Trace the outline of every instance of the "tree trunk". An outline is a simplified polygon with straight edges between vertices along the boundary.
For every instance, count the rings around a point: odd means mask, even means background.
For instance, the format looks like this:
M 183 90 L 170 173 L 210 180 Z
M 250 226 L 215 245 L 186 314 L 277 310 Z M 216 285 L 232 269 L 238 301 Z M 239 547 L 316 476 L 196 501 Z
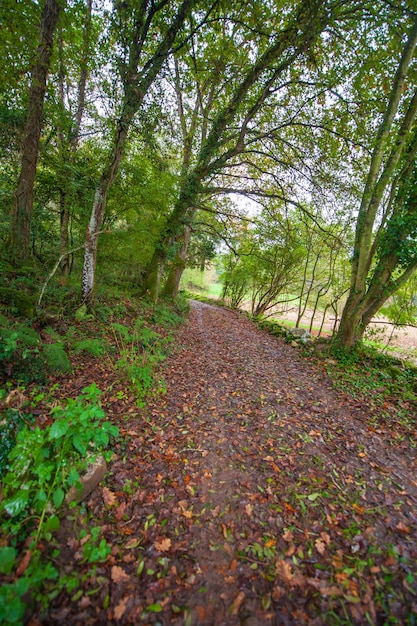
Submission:
M 92 210 L 89 224 L 87 228 L 83 270 L 82 279 L 82 301 L 87 303 L 91 301 L 95 278 L 95 272 L 97 259 L 98 239 L 102 226 L 104 218 L 108 192 L 118 170 L 126 142 L 128 130 L 133 113 L 131 112 L 123 117 L 119 122 L 117 136 L 115 141 L 111 159 L 109 165 L 102 175 L 95 192 Z
M 37 53 L 35 65 L 32 70 L 28 109 L 22 152 L 21 169 L 15 194 L 15 204 L 12 219 L 10 237 L 10 254 L 12 263 L 17 266 L 22 265 L 30 253 L 31 222 L 33 210 L 34 192 L 34 184 L 37 166 L 45 94 L 53 47 L 53 38 L 60 11 L 59 3 L 55 0 L 46 0 L 42 14 L 40 33 L 40 42 Z
M 179 289 L 180 281 L 186 265 L 186 257 L 191 234 L 191 226 L 186 225 L 183 234 L 178 238 L 180 243 L 182 239 L 182 244 L 180 248 L 177 252 L 171 266 L 164 288 L 161 295 L 164 297 L 174 300 L 177 298 Z
M 61 133 L 61 151 L 67 155 L 69 165 L 74 164 L 79 142 L 81 125 L 84 113 L 86 86 L 88 75 L 88 60 L 90 55 L 91 41 L 92 17 L 92 0 L 86 0 L 86 15 L 83 36 L 83 44 L 80 74 L 77 91 L 77 107 L 69 138 L 68 138 L 64 132 Z M 71 216 L 70 211 L 70 195 L 68 187 L 69 180 L 65 173 L 65 167 L 63 167 L 64 175 L 61 185 L 60 192 L 60 253 L 63 259 L 60 266 L 60 271 L 63 276 L 69 276 L 71 267 L 71 261 L 70 257 L 67 253 L 69 246 L 69 228 Z M 60 41 L 60 95 L 63 111 L 65 110 L 64 93 L 65 65 L 62 56 L 62 41 Z
M 124 98 L 121 116 L 117 128 L 112 151 L 108 164 L 105 168 L 96 190 L 89 224 L 87 230 L 82 281 L 82 301 L 87 302 L 91 301 L 94 285 L 97 256 L 98 238 L 104 218 L 108 192 L 117 174 L 124 150 L 130 125 L 134 116 L 140 108 L 148 91 L 158 75 L 171 50 L 176 36 L 194 6 L 195 0 L 183 0 L 152 57 L 144 64 L 143 69 L 139 70 L 142 52 L 142 47 L 148 35 L 151 23 L 157 12 L 165 6 L 164 2 L 159 4 L 159 9 L 152 1 L 149 6 L 149 15 L 145 15 L 143 10 L 138 13 L 138 19 L 131 34 L 132 42 L 129 53 L 129 58 L 125 68 L 126 72 L 123 80 Z
M 405 89 L 407 74 L 414 55 L 417 42 L 417 17 L 411 29 L 395 74 L 387 107 L 376 136 L 367 178 L 363 192 L 356 225 L 354 249 L 351 273 L 350 292 L 343 311 L 340 325 L 336 340 L 345 348 L 350 350 L 362 339 L 365 329 L 371 318 L 371 310 L 374 315 L 394 290 L 398 281 L 391 280 L 391 275 L 396 266 L 391 264 L 396 255 L 389 259 L 385 268 L 384 261 L 378 261 L 372 276 L 369 276 L 381 235 L 375 236 L 374 231 L 376 216 L 387 188 L 392 185 L 402 156 L 410 136 L 417 113 L 417 92 L 414 93 L 404 110 L 398 129 L 393 132 L 393 126 Z M 385 230 L 390 227 L 390 220 L 396 211 L 395 207 L 391 216 L 385 223 Z M 396 242 L 392 241 L 390 245 L 395 250 Z M 409 168 L 414 161 L 409 159 Z

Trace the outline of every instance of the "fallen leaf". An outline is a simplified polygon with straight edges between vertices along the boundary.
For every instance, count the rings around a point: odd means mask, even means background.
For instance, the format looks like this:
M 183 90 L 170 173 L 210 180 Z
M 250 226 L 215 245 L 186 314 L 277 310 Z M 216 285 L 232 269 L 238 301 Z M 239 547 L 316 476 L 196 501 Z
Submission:
M 119 566 L 113 566 L 111 569 L 111 578 L 113 582 L 118 583 L 126 582 L 130 580 L 130 576 Z
M 293 577 L 292 568 L 290 564 L 286 560 L 282 559 L 278 559 L 276 562 L 276 566 L 277 576 L 283 580 L 286 584 L 291 584 Z
M 409 534 L 410 532 L 410 528 L 407 526 L 401 521 L 396 525 L 397 530 L 398 530 L 404 533 Z
M 117 503 L 117 499 L 115 495 L 111 490 L 106 487 L 103 487 L 102 490 L 104 503 L 108 506 L 113 506 Z
M 27 569 L 31 560 L 32 552 L 33 551 L 27 550 L 24 555 L 16 569 L 16 574 L 17 576 L 21 576 Z
M 172 545 L 172 542 L 170 538 L 166 537 L 165 537 L 160 541 L 156 541 L 154 544 L 155 549 L 160 552 L 165 552 L 169 551 Z
M 292 543 L 294 539 L 294 537 L 293 532 L 289 529 L 283 534 L 283 538 L 285 542 Z
M 317 551 L 323 556 L 326 550 L 326 545 L 322 539 L 316 539 L 315 544 Z
M 114 611 L 114 617 L 116 620 L 120 620 L 123 616 L 126 611 L 127 606 L 129 599 L 129 597 L 124 597 L 120 602 L 115 608 Z
M 238 615 L 241 606 L 245 599 L 245 593 L 241 590 L 234 599 L 230 608 L 230 615 L 234 616 Z
M 249 502 L 245 507 L 245 511 L 248 516 L 251 517 L 253 512 L 253 507 Z

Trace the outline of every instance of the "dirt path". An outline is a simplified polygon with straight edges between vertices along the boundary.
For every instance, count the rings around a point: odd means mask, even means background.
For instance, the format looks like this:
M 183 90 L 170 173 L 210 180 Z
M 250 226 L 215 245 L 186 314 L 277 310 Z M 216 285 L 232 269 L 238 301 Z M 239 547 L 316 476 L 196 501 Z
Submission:
M 179 351 L 170 358 L 163 371 L 168 391 L 152 400 L 146 409 L 118 416 L 123 439 L 111 466 L 111 473 L 104 487 L 100 487 L 86 504 L 86 513 L 67 527 L 63 571 L 78 570 L 80 578 L 90 572 L 76 591 L 59 596 L 43 624 L 183 624 L 187 625 L 338 624 L 378 624 L 411 622 L 417 619 L 417 497 L 416 460 L 406 448 L 395 447 L 367 426 L 368 408 L 332 388 L 323 368 L 307 363 L 293 347 L 256 329 L 247 319 L 232 312 L 194 302 L 189 321 L 179 333 Z M 110 556 L 96 566 L 84 562 L 78 533 L 83 524 L 91 536 L 91 526 L 98 527 L 112 549 Z

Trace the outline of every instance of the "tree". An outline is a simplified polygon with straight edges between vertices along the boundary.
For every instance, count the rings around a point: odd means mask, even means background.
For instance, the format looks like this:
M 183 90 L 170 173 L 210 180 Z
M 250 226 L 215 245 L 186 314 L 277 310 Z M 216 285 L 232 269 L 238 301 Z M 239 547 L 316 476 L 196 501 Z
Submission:
M 245 140 L 259 112 L 268 101 L 273 99 L 275 87 L 280 80 L 287 79 L 290 71 L 312 47 L 339 7 L 339 3 L 326 0 L 304 1 L 294 11 L 283 14 L 282 21 L 278 28 L 276 21 L 276 12 L 272 6 L 273 20 L 256 24 L 260 31 L 252 28 L 253 32 L 262 33 L 256 46 L 251 41 L 251 50 L 242 66 L 227 65 L 224 76 L 224 88 L 218 96 L 212 115 L 204 120 L 207 130 L 199 147 L 196 158 L 179 185 L 179 194 L 171 215 L 162 231 L 152 259 L 148 267 L 143 288 L 154 296 L 158 296 L 160 276 L 173 241 L 191 220 L 199 204 L 199 199 L 204 193 L 204 184 L 212 180 L 245 149 Z M 246 42 L 241 32 L 239 37 Z
M 166 0 L 155 3 L 151 0 L 142 0 L 138 3 L 131 0 L 115 3 L 118 43 L 122 51 L 119 61 L 123 95 L 119 116 L 114 131 L 109 154 L 95 191 L 89 224 L 87 230 L 82 281 L 82 300 L 90 301 L 94 285 L 98 240 L 105 213 L 108 192 L 117 174 L 124 151 L 130 127 L 134 117 L 141 107 L 146 96 L 170 53 L 175 40 L 187 17 L 197 4 L 196 0 L 182 0 L 181 4 L 174 6 Z
M 30 225 L 32 217 L 34 193 L 34 186 L 39 149 L 43 110 L 47 79 L 50 66 L 53 47 L 53 39 L 61 8 L 61 3 L 57 0 L 45 0 L 41 20 L 39 45 L 31 74 L 31 82 L 26 122 L 22 149 L 21 170 L 15 194 L 15 201 L 10 234 L 10 254 L 12 262 L 16 265 L 20 265 L 28 258 L 30 251 Z
M 337 339 L 344 348 L 350 350 L 360 341 L 369 322 L 392 294 L 410 277 L 417 267 L 417 256 L 414 252 L 417 232 L 416 202 L 417 198 L 416 160 L 417 136 L 416 120 L 417 108 L 417 93 L 415 71 L 413 63 L 417 41 L 417 17 L 410 29 L 389 93 L 387 105 L 375 136 L 369 168 L 356 223 L 349 294 L 343 312 Z

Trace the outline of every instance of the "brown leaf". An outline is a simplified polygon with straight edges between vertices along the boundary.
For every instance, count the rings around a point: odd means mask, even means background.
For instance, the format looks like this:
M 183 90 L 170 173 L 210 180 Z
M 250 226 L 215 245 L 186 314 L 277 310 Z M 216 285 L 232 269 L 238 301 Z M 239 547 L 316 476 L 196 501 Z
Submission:
M 155 549 L 160 552 L 165 552 L 169 551 L 172 545 L 172 542 L 170 538 L 166 537 L 165 537 L 160 541 L 156 541 L 154 544 Z
M 130 580 L 130 576 L 119 566 L 113 566 L 111 569 L 111 578 L 113 582 L 118 583 L 127 582 Z
M 126 610 L 129 599 L 129 595 L 121 600 L 119 604 L 115 607 L 114 612 L 114 617 L 116 620 L 120 620 L 123 616 Z
M 326 545 L 323 540 L 318 538 L 317 540 L 316 538 L 315 544 L 317 551 L 323 556 L 326 550 Z
M 238 615 L 240 608 L 242 604 L 245 599 L 245 593 L 241 590 L 234 599 L 230 608 L 230 614 L 234 616 Z
M 294 539 L 294 537 L 293 532 L 289 529 L 283 534 L 283 538 L 285 542 L 292 543 Z
M 296 547 L 295 544 L 291 544 L 287 550 L 286 549 L 285 556 L 289 557 L 293 556 L 296 551 Z
M 115 495 L 111 490 L 106 487 L 103 487 L 102 490 L 104 503 L 108 506 L 113 506 L 117 503 L 117 499 Z
M 410 528 L 407 526 L 401 521 L 396 525 L 397 530 L 398 530 L 404 533 L 409 534 L 410 532 Z
M 282 559 L 277 559 L 276 564 L 277 576 L 283 580 L 286 584 L 291 584 L 293 578 L 293 574 L 291 565 L 286 560 Z
M 16 574 L 17 576 L 21 576 L 27 569 L 31 560 L 32 552 L 33 551 L 27 550 L 24 555 L 16 569 Z

